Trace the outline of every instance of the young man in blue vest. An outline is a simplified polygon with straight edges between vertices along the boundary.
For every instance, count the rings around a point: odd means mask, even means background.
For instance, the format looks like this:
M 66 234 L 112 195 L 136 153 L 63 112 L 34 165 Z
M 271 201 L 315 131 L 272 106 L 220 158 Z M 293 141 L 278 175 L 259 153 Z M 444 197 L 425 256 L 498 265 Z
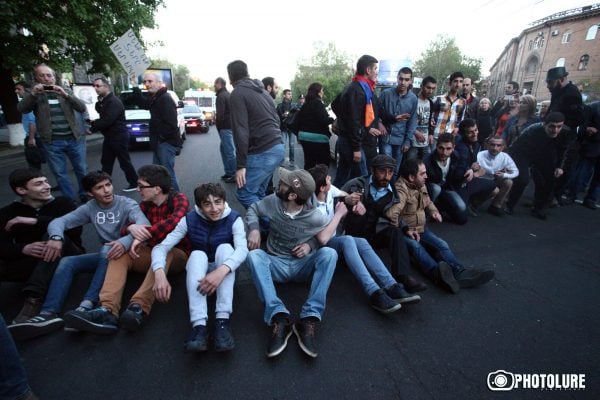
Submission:
M 207 183 L 201 185 L 194 190 L 195 209 L 182 218 L 174 230 L 159 244 L 152 249 L 152 270 L 164 268 L 168 252 L 187 235 L 191 243 L 192 250 L 186 266 L 187 274 L 187 287 L 191 322 L 194 328 L 185 344 L 185 350 L 192 352 L 205 352 L 208 346 L 207 315 L 207 296 L 216 292 L 216 317 L 214 329 L 214 347 L 216 351 L 231 351 L 234 347 L 234 340 L 230 329 L 229 318 L 232 311 L 233 292 L 236 269 L 245 261 L 248 251 L 243 220 L 239 214 L 230 208 L 226 202 L 226 192 L 220 184 Z

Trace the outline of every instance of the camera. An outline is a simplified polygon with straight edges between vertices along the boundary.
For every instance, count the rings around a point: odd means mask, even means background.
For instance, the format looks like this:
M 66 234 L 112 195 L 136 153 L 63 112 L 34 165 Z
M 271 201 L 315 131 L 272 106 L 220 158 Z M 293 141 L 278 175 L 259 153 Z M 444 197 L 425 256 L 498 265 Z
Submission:
M 493 391 L 508 391 L 513 389 L 514 385 L 514 375 L 511 373 L 504 370 L 498 370 L 488 374 L 487 380 L 488 388 Z
M 52 91 L 54 90 L 54 86 L 52 85 L 43 85 L 43 90 L 48 91 Z

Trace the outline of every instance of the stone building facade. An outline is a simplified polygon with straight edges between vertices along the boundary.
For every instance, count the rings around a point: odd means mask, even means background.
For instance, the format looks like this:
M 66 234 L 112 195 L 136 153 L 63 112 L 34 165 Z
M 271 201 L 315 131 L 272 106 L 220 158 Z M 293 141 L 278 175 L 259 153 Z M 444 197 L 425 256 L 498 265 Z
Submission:
M 504 95 L 504 86 L 509 81 L 518 82 L 523 93 L 533 94 L 538 101 L 549 100 L 550 96 L 545 83 L 546 74 L 549 69 L 558 66 L 564 66 L 569 73 L 568 77 L 573 83 L 582 85 L 584 94 L 588 101 L 600 99 L 600 3 L 593 5 L 567 10 L 530 23 L 531 27 L 522 31 L 520 35 L 509 42 L 490 70 L 488 94 L 491 99 L 496 99 Z

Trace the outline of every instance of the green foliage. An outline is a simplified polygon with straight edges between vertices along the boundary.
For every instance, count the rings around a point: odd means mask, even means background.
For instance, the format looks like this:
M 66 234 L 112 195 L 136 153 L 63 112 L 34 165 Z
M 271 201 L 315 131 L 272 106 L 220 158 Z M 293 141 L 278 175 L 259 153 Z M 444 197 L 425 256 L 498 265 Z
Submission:
M 298 69 L 291 83 L 291 87 L 295 102 L 300 94 L 305 94 L 308 87 L 311 83 L 318 82 L 323 85 L 325 94 L 323 99 L 326 104 L 331 102 L 335 97 L 339 93 L 343 90 L 344 86 L 348 84 L 353 74 L 353 70 L 351 66 L 351 59 L 346 53 L 338 51 L 333 43 L 326 44 L 319 42 L 314 44 L 316 51 L 309 61 L 304 60 L 298 62 Z
M 38 0 L 34 2 L 22 0 L 1 1 L 0 12 L 0 58 L 5 68 L 15 74 L 31 71 L 33 63 L 45 62 L 58 71 L 71 71 L 74 63 L 81 64 L 91 61 L 90 72 L 104 72 L 119 65 L 109 46 L 130 28 L 140 37 L 140 31 L 143 27 L 154 28 L 154 11 L 163 4 L 163 0 L 104 0 L 100 2 L 76 0 Z M 38 51 L 45 45 L 49 51 L 47 59 Z
M 474 83 L 481 78 L 481 72 L 482 58 L 477 58 L 469 57 L 463 54 L 457 46 L 455 38 L 442 35 L 438 35 L 436 39 L 430 43 L 428 48 L 421 54 L 421 58 L 415 62 L 414 67 L 415 76 L 424 77 L 429 75 L 435 77 L 438 83 L 438 93 L 445 92 L 447 79 L 453 72 L 459 71 L 463 72 L 464 76 L 471 78 Z

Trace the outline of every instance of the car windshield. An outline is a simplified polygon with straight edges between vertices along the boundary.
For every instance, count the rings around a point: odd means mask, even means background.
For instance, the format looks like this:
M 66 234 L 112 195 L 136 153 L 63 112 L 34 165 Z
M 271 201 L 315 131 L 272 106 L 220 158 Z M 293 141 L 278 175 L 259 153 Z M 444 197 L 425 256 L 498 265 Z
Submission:
M 134 97 L 132 92 L 122 92 L 119 96 L 126 110 L 136 110 L 141 108 L 134 102 Z M 142 96 L 143 96 L 146 101 L 148 97 L 148 92 L 142 92 Z
M 183 109 L 183 112 L 186 113 L 200 113 L 201 111 L 199 107 L 195 105 L 185 105 Z

